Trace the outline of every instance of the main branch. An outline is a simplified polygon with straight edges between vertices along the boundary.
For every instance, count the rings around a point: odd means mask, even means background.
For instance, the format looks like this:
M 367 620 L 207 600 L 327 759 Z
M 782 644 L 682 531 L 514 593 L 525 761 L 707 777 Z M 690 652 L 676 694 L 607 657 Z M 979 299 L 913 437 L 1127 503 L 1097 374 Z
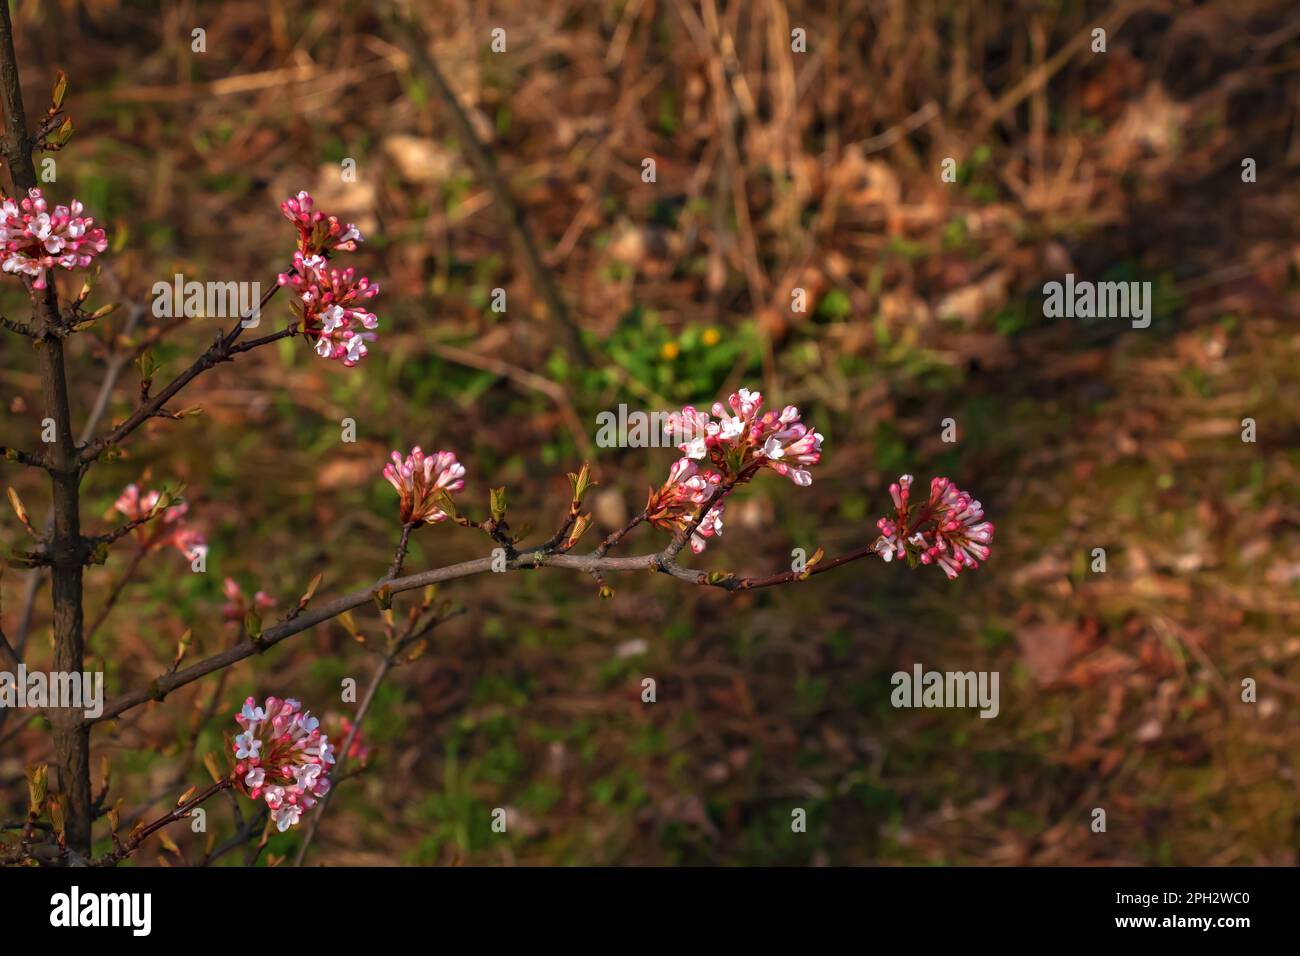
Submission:
M 53 281 L 41 289 L 32 288 L 33 314 L 31 329 L 38 338 L 45 417 L 54 421 L 55 437 L 42 460 L 51 477 L 53 525 L 48 547 L 52 586 L 55 669 L 66 673 L 82 672 L 84 660 L 82 576 L 84 544 L 80 531 L 79 500 L 80 475 L 70 411 L 62 338 L 59 334 L 60 309 Z M 66 837 L 69 848 L 84 854 L 90 853 L 91 804 L 88 731 L 75 708 L 53 710 L 55 756 L 66 801 Z M 25 193 L 38 185 L 15 54 L 9 4 L 0 4 L 0 95 L 4 109 L 4 131 L 0 144 L 15 190 Z

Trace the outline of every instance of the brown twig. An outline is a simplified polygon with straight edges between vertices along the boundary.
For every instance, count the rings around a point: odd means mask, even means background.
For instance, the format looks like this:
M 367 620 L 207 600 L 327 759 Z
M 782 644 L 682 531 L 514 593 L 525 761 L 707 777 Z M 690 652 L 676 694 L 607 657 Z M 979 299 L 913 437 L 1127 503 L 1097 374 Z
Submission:
M 34 340 L 39 341 L 40 337 L 33 329 L 26 324 L 0 316 L 0 326 L 13 332 L 24 336 Z
M 390 36 L 407 55 L 414 67 L 427 78 L 450 116 L 456 134 L 481 181 L 491 194 L 504 219 L 512 240 L 521 257 L 535 291 L 543 299 L 553 324 L 563 337 L 573 360 L 580 366 L 591 366 L 591 358 L 582 341 L 579 330 L 570 315 L 551 272 L 545 264 L 522 209 L 514 199 L 489 148 L 481 142 L 457 96 L 429 51 L 429 37 L 421 27 L 385 3 L 377 7 L 389 29 Z
M 35 467 L 44 467 L 43 458 L 39 455 L 6 446 L 0 446 L 0 459 L 16 462 L 25 465 Z
M 396 650 L 392 650 L 382 658 L 358 707 L 351 729 L 341 747 L 336 751 L 337 755 L 331 775 L 335 775 L 336 786 L 332 788 L 322 796 L 309 821 L 293 865 L 297 867 L 302 866 L 309 848 L 317 832 L 326 807 L 337 786 L 337 777 L 346 761 L 348 753 L 377 693 L 379 687 L 395 663 Z
M 136 550 L 123 573 L 114 584 L 100 609 L 86 631 L 86 640 L 88 643 L 105 621 L 149 551 L 142 547 Z
M 403 526 L 394 558 L 387 575 L 387 579 L 394 579 L 400 575 L 407 555 L 411 533 L 417 525 L 413 522 L 406 522 Z
M 169 400 L 205 371 L 221 363 L 232 360 L 233 355 L 297 333 L 296 324 L 277 332 L 236 346 L 236 342 L 244 328 L 244 322 L 261 312 L 280 288 L 279 282 L 273 282 L 269 290 L 263 294 L 255 309 L 239 319 L 228 332 L 221 334 L 206 351 L 155 395 L 142 404 L 124 421 L 112 429 L 109 434 L 86 445 L 80 452 L 79 461 L 83 467 L 95 461 L 108 447 L 118 444 L 147 420 L 157 416 Z
M 397 578 L 382 578 L 369 588 L 358 590 L 313 607 L 294 619 L 283 621 L 263 631 L 256 641 L 245 641 L 186 668 L 159 676 L 147 686 L 126 693 L 107 702 L 100 717 L 85 719 L 88 725 L 111 719 L 149 700 L 159 701 L 178 688 L 261 652 L 300 632 L 374 600 L 382 588 L 393 594 L 493 571 L 493 558 L 485 557 Z M 815 574 L 876 553 L 865 547 L 843 557 L 817 565 L 798 575 L 779 574 L 770 578 L 737 579 L 729 575 L 712 574 L 680 567 L 675 558 L 706 513 L 734 484 L 721 486 L 688 527 L 684 528 L 663 551 L 622 558 L 542 552 L 539 548 L 522 551 L 506 563 L 506 571 L 531 570 L 546 567 L 588 572 L 656 571 L 690 584 L 736 590 L 742 587 L 732 581 L 750 582 L 744 587 L 753 588 L 802 581 Z
M 188 800 L 181 803 L 168 813 L 149 824 L 133 832 L 125 842 L 103 857 L 95 861 L 96 866 L 112 866 L 129 856 L 151 835 L 166 826 L 188 816 L 193 809 L 214 795 L 235 786 L 232 778 L 222 778 Z

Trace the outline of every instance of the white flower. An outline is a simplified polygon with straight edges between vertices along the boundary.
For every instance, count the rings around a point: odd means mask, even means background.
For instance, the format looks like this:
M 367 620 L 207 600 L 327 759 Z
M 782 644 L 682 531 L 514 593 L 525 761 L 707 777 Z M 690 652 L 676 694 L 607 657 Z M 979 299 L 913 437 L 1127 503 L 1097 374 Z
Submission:
M 272 812 L 272 816 L 277 825 L 277 829 L 281 832 L 298 823 L 302 812 L 302 807 L 295 804 L 287 804 Z
M 321 772 L 322 767 L 318 764 L 300 764 L 293 768 L 296 785 L 301 788 L 306 789 L 313 787 Z
M 235 736 L 236 751 L 235 755 L 237 759 L 256 758 L 263 742 L 256 738 L 251 731 Z

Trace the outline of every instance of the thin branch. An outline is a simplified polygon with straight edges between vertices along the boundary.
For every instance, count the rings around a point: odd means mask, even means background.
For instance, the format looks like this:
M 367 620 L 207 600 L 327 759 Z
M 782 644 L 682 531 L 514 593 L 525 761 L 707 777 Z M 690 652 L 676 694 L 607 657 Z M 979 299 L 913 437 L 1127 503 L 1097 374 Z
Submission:
M 382 658 L 363 697 L 350 730 L 343 744 L 337 752 L 337 757 L 331 773 L 336 779 L 347 759 L 347 755 L 374 700 L 380 685 L 394 665 L 396 650 L 393 650 Z M 308 850 L 317 832 L 327 804 L 337 787 L 333 787 L 321 797 L 304 834 L 303 840 L 293 864 L 296 868 L 302 866 Z
M 302 631 L 373 601 L 382 588 L 393 594 L 493 571 L 494 558 L 484 557 L 398 578 L 383 578 L 370 587 L 343 595 L 266 629 L 256 640 L 246 641 L 178 671 L 161 675 L 146 687 L 133 690 L 107 702 L 100 717 L 86 719 L 86 725 L 109 720 L 149 700 L 162 701 L 172 691 L 263 651 Z M 694 585 L 734 590 L 803 581 L 813 575 L 876 553 L 870 548 L 863 548 L 830 562 L 820 563 L 796 575 L 779 575 L 768 578 L 744 578 L 683 568 L 676 563 L 675 542 L 660 552 L 621 558 L 524 551 L 507 561 L 506 569 L 512 571 L 552 567 L 588 573 L 654 571 Z M 703 516 L 686 529 L 687 538 Z M 715 495 L 708 508 L 721 496 Z
M 98 535 L 87 538 L 88 543 L 93 546 L 112 544 L 151 521 L 162 516 L 164 512 L 177 503 L 168 500 L 165 504 L 161 503 L 146 514 L 129 520 L 111 531 L 102 535 Z
M 24 323 L 13 320 L 0 315 L 0 326 L 13 332 L 34 340 L 39 342 L 40 336 L 30 327 Z
M 0 459 L 16 462 L 31 467 L 44 467 L 44 458 L 40 455 L 5 446 L 0 446 Z
M 331 796 L 348 776 L 342 774 L 343 767 L 381 684 L 406 649 L 442 623 L 464 610 L 445 613 L 443 609 L 435 608 L 426 617 L 424 613 L 432 602 L 432 595 L 427 595 L 423 610 L 412 608 L 408 622 L 400 637 L 389 625 L 387 648 L 358 708 L 350 729 L 341 747 L 336 750 L 337 756 L 331 775 L 334 786 L 323 795 L 313 813 L 293 865 L 297 867 L 302 866 L 309 848 L 317 832 Z M 404 528 L 393 567 L 387 577 L 393 578 L 399 573 L 410 531 L 415 525 L 409 522 Z
M 113 608 L 138 569 L 147 553 L 147 548 L 138 548 L 133 554 L 131 559 L 120 578 L 116 581 L 96 616 L 86 630 L 86 638 L 87 644 L 105 621 Z
M 2 627 L 0 627 L 0 652 L 3 652 L 3 656 L 7 658 L 10 665 L 16 670 L 22 661 L 18 653 L 15 649 L 9 642 L 4 632 Z
M 133 832 L 126 842 L 117 847 L 110 853 L 95 861 L 96 866 L 112 866 L 129 856 L 151 835 L 166 826 L 188 816 L 193 809 L 216 794 L 232 787 L 235 782 L 230 778 L 223 778 L 203 790 L 190 799 L 181 803 L 168 813 L 142 828 Z
M 408 522 L 403 525 L 398 546 L 397 546 L 394 558 L 387 575 L 387 579 L 395 579 L 400 575 L 408 552 L 410 535 L 416 526 L 415 522 Z
M 543 299 L 554 325 L 563 336 L 573 359 L 581 366 L 590 366 L 592 362 L 550 270 L 545 264 L 522 209 L 513 198 L 489 148 L 481 142 L 458 98 L 429 52 L 429 37 L 421 27 L 386 4 L 381 4 L 378 8 L 389 29 L 390 36 L 406 53 L 414 67 L 427 78 L 449 114 L 458 139 L 462 144 L 479 178 L 491 194 L 505 221 L 511 237 L 522 258 L 535 292 Z
M 246 352 L 279 340 L 296 336 L 299 332 L 298 323 L 293 323 L 285 328 L 258 338 L 239 343 L 231 347 L 227 352 L 231 355 Z
M 609 534 L 593 552 L 597 557 L 602 557 L 619 544 L 625 536 L 647 519 L 647 511 L 642 511 L 621 528 Z
M 273 282 L 267 292 L 263 294 L 257 307 L 238 320 L 229 331 L 219 336 L 209 348 L 158 393 L 141 405 L 124 421 L 118 425 L 107 435 L 87 445 L 81 452 L 79 458 L 84 467 L 94 461 L 109 447 L 119 443 L 146 421 L 156 416 L 169 400 L 203 372 L 225 361 L 231 361 L 234 354 L 296 333 L 296 325 L 237 347 L 236 341 L 242 332 L 246 321 L 261 312 L 280 288 L 279 282 Z

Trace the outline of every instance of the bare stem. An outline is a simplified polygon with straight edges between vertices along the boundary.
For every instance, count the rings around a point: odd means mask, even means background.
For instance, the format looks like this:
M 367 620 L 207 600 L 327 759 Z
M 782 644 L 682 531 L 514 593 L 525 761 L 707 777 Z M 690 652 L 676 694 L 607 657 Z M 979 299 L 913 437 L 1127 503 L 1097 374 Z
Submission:
M 337 755 L 331 774 L 337 782 L 341 770 L 346 761 L 348 753 L 377 693 L 379 687 L 395 663 L 395 654 L 391 652 L 382 658 L 376 670 L 359 706 L 351 728 L 342 746 L 336 751 Z M 308 850 L 317 832 L 327 804 L 334 791 L 333 787 L 322 796 L 310 819 L 300 847 L 293 864 L 295 867 L 302 866 Z
M 593 553 L 599 557 L 605 556 L 610 550 L 618 545 L 628 533 L 647 519 L 647 512 L 642 511 L 631 519 L 627 524 L 613 532 L 603 540 Z
M 108 447 L 119 443 L 146 421 L 157 416 L 169 400 L 205 371 L 223 362 L 232 360 L 233 355 L 297 333 L 296 323 L 283 330 L 237 346 L 236 342 L 245 327 L 244 323 L 261 312 L 280 288 L 279 282 L 272 282 L 268 291 L 263 294 L 255 311 L 251 311 L 234 324 L 230 330 L 224 333 L 190 366 L 178 375 L 159 392 L 140 405 L 127 419 L 118 425 L 107 435 L 89 444 L 81 450 L 79 460 L 85 466 L 99 458 Z
M 235 786 L 232 778 L 223 778 L 177 806 L 173 810 L 149 824 L 133 832 L 129 839 L 104 857 L 96 861 L 96 865 L 105 866 L 114 865 L 129 856 L 151 835 L 166 826 L 188 816 L 193 809 L 216 794 Z
M 133 578 L 147 553 L 147 549 L 142 547 L 135 551 L 122 575 L 114 584 L 104 603 L 86 631 L 86 640 L 88 643 L 105 621 L 127 586 Z
M 482 183 L 492 195 L 524 264 L 535 292 L 543 299 L 553 324 L 564 338 L 572 358 L 581 366 L 591 365 L 591 359 L 560 293 L 551 271 L 546 265 L 522 209 L 514 199 L 489 148 L 481 142 L 456 94 L 442 73 L 429 49 L 429 36 L 417 23 L 399 13 L 390 4 L 380 4 L 377 9 L 385 20 L 392 38 L 405 52 L 418 72 L 427 78 L 450 116 L 458 138 Z
M 406 522 L 403 526 L 398 546 L 397 546 L 394 558 L 387 575 L 388 579 L 398 578 L 402 570 L 408 550 L 410 535 L 416 526 L 415 522 Z
M 161 701 L 174 690 L 263 651 L 300 632 L 374 600 L 381 588 L 392 594 L 493 571 L 494 558 L 485 557 L 397 578 L 382 578 L 371 586 L 311 607 L 302 614 L 267 628 L 256 641 L 245 641 L 183 669 L 161 675 L 149 684 L 107 702 L 100 717 L 86 719 L 87 725 L 108 720 L 150 700 Z M 684 568 L 677 564 L 672 543 L 664 551 L 627 557 L 602 557 L 527 550 L 506 561 L 507 571 L 527 571 L 545 567 L 566 569 L 587 573 L 654 571 L 694 585 L 717 587 L 729 591 L 800 582 L 814 575 L 876 553 L 865 547 L 833 561 L 820 563 L 796 575 L 784 574 L 766 578 L 739 578 Z

